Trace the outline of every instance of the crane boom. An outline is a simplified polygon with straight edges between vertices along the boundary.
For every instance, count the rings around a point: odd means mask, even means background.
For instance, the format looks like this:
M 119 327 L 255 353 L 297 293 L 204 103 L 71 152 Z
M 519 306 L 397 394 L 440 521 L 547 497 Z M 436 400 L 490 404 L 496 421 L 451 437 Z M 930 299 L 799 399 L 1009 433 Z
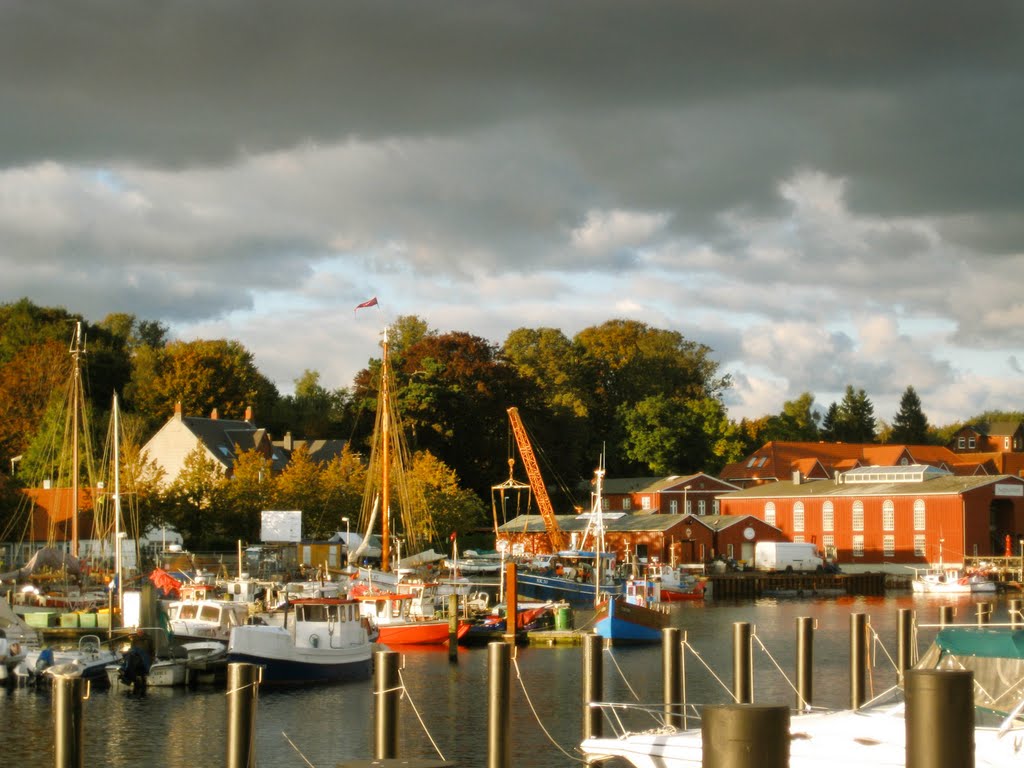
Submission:
M 524 426 L 519 416 L 517 407 L 511 407 L 507 410 L 511 425 L 528 477 L 529 482 L 541 513 L 554 553 L 565 549 L 563 532 L 559 527 L 553 508 L 544 483 L 530 442 Z

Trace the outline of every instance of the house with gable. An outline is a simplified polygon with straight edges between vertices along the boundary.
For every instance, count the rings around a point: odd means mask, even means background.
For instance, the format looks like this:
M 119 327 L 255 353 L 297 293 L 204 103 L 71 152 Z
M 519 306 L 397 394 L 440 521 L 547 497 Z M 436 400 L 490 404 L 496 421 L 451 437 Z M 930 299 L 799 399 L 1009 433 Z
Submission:
M 280 471 L 287 463 L 287 455 L 273 444 L 268 430 L 255 426 L 251 407 L 247 407 L 244 419 L 220 419 L 215 408 L 208 417 L 185 416 L 179 401 L 172 417 L 143 447 L 142 453 L 164 470 L 164 484 L 171 484 L 184 468 L 187 457 L 198 448 L 202 450 L 205 456 L 215 462 L 227 477 L 231 477 L 238 455 L 249 450 L 257 450 L 271 461 L 273 471 Z
M 717 514 L 719 506 L 718 497 L 725 493 L 740 490 L 738 486 L 704 473 L 695 473 L 690 475 L 658 477 L 626 478 L 606 478 L 604 482 L 603 497 L 605 511 L 642 512 L 654 514 Z

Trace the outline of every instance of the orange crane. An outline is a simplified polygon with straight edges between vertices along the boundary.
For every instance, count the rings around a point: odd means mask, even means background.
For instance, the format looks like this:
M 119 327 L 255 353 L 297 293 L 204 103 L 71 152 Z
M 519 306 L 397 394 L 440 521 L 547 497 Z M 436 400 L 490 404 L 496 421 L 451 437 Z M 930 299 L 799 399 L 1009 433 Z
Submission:
M 565 549 L 564 534 L 559 526 L 529 439 L 522 421 L 519 416 L 517 407 L 511 407 L 507 410 L 511 425 L 528 477 L 529 482 L 543 518 L 554 553 Z

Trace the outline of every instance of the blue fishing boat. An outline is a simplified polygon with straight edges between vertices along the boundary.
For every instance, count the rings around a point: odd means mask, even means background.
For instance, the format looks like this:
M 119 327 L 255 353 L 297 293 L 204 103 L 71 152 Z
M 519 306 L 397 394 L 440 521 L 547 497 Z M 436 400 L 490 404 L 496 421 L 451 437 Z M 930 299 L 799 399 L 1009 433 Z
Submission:
M 644 579 L 628 580 L 625 595 L 610 597 L 599 605 L 594 621 L 594 632 L 613 643 L 650 643 L 661 642 L 664 628 L 669 626 L 669 614 L 660 607 L 660 586 L 658 582 Z

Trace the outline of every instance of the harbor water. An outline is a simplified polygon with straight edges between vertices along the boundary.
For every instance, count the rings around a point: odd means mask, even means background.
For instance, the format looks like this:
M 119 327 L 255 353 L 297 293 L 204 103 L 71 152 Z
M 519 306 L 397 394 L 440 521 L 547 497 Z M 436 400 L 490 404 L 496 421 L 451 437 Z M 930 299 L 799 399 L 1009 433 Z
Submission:
M 732 682 L 732 638 L 735 622 L 749 622 L 754 634 L 754 702 L 794 705 L 796 619 L 814 617 L 814 706 L 849 707 L 850 616 L 864 613 L 875 637 L 868 677 L 869 697 L 894 685 L 898 613 L 901 608 L 913 609 L 920 628 L 914 645 L 922 653 L 936 632 L 941 605 L 955 605 L 955 623 L 975 623 L 977 602 L 994 604 L 993 622 L 1007 621 L 1006 601 L 1002 596 L 929 598 L 904 596 L 849 598 L 768 598 L 752 601 L 676 604 L 672 616 L 693 652 L 685 653 L 687 700 L 692 703 L 727 703 Z M 112 691 L 93 691 L 84 704 L 85 764 L 110 768 L 181 768 L 225 764 L 227 705 L 224 689 L 150 689 L 143 698 Z M 400 704 L 399 757 L 442 757 L 461 766 L 486 765 L 488 706 L 487 649 L 460 648 L 456 662 L 449 661 L 447 648 L 402 647 L 401 681 L 407 694 Z M 374 730 L 373 680 L 362 683 L 260 691 L 257 709 L 257 765 L 279 768 L 332 768 L 347 760 L 373 758 Z M 582 724 L 582 649 L 580 645 L 519 646 L 512 659 L 511 764 L 517 768 L 562 768 L 578 764 Z M 0 731 L 5 765 L 53 765 L 53 718 L 49 691 L 0 688 Z M 661 647 L 655 646 L 613 648 L 603 654 L 605 701 L 662 702 Z M 590 615 L 577 611 L 576 627 L 585 626 Z

